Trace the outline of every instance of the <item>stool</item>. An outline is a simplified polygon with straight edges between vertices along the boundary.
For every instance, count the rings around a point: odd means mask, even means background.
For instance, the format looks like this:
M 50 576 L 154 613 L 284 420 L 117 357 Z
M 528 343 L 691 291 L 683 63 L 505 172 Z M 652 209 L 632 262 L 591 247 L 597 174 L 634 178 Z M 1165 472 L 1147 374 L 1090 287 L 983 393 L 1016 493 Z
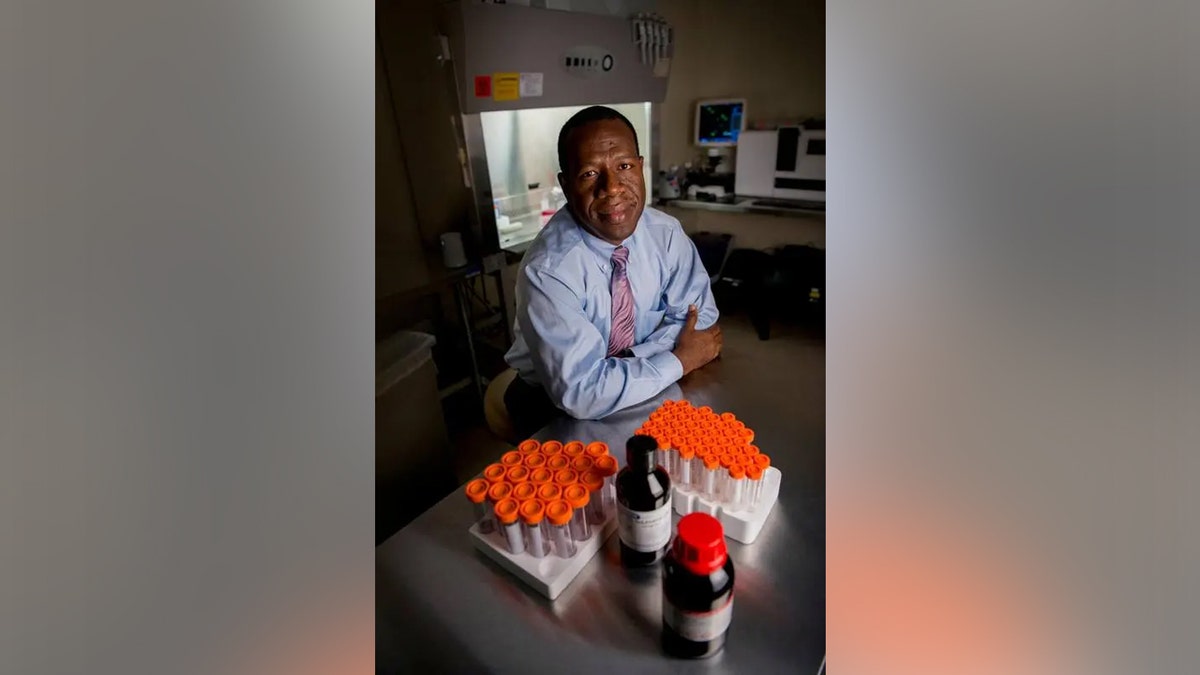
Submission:
M 517 371 L 511 368 L 506 370 L 491 381 L 487 388 L 484 398 L 484 409 L 486 422 L 490 431 L 498 437 L 514 445 L 523 439 L 517 439 L 504 399 L 506 391 L 517 375 Z

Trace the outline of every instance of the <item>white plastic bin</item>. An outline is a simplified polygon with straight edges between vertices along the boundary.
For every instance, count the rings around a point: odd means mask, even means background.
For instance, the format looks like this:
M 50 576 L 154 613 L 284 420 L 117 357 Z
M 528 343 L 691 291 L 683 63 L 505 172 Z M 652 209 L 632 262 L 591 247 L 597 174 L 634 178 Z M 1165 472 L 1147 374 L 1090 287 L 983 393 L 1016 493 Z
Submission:
M 376 438 L 376 543 L 380 543 L 455 487 L 449 440 L 438 393 L 436 371 L 431 350 L 436 341 L 434 336 L 417 332 L 402 331 L 376 343 L 375 433 Z

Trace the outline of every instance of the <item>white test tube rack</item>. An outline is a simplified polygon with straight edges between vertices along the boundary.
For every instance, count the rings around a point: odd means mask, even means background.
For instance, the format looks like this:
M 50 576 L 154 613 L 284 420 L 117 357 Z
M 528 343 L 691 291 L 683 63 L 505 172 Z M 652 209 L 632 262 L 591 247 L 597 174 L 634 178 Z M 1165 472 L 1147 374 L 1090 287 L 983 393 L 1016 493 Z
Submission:
M 616 530 L 615 512 L 602 524 L 592 525 L 591 536 L 584 542 L 576 541 L 576 554 L 568 558 L 561 558 L 553 550 L 546 557 L 538 558 L 527 552 L 516 554 L 509 553 L 499 530 L 488 535 L 481 533 L 479 524 L 475 523 L 469 529 L 470 537 L 475 548 L 542 595 L 552 600 L 559 596 L 599 551 L 608 537 Z
M 725 535 L 744 544 L 750 544 L 755 541 L 762 529 L 778 497 L 782 475 L 778 469 L 772 466 L 764 470 L 761 480 L 761 492 L 757 505 L 751 508 L 735 509 L 728 504 L 707 498 L 702 493 L 703 488 L 699 491 L 681 488 L 673 483 L 672 492 L 672 503 L 677 514 L 681 516 L 696 512 L 704 512 L 717 518 L 723 526 Z

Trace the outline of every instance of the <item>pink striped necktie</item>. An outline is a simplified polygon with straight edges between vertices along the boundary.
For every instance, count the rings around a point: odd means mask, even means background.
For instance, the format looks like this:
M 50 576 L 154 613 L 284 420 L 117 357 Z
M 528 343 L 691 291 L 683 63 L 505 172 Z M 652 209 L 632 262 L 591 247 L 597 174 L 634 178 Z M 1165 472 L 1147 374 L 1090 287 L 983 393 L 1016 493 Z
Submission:
M 627 274 L 628 249 L 623 246 L 617 246 L 612 254 L 613 271 L 610 288 L 612 301 L 612 321 L 607 356 L 611 357 L 619 355 L 634 344 L 635 313 L 633 296 Z

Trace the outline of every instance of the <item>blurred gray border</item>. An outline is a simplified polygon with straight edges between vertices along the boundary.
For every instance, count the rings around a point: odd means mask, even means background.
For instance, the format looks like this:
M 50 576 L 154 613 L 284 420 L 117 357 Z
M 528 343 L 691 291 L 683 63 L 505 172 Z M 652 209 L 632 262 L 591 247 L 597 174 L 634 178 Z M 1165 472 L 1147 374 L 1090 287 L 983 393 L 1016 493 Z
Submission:
M 19 2 L 0 5 L 0 503 L 0 673 L 143 673 L 300 672 L 322 660 L 351 625 L 366 636 L 356 651 L 370 668 L 373 564 L 373 5 L 366 2 L 306 3 Z

